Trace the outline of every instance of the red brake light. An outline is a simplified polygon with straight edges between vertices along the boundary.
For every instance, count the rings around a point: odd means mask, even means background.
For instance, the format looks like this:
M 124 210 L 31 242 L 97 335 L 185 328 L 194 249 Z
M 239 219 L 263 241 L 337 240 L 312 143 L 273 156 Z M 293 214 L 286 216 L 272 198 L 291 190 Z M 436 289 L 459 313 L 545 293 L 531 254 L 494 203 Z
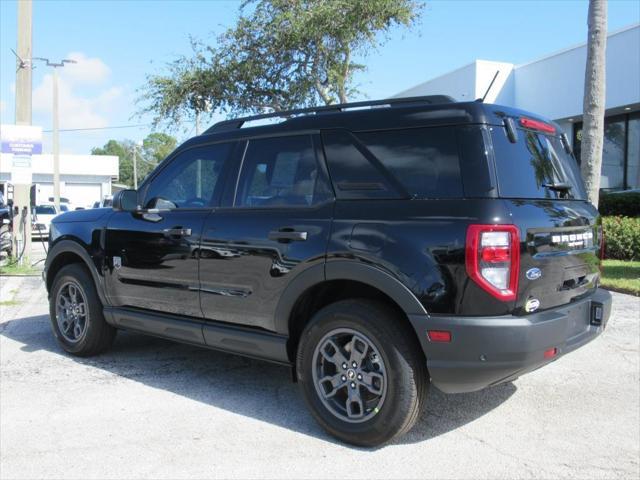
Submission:
M 510 259 L 510 247 L 486 247 L 482 249 L 481 257 L 483 262 L 492 263 L 508 262 Z
M 556 133 L 556 129 L 551 125 L 547 123 L 540 121 L 527 118 L 520 118 L 519 122 L 522 127 L 530 129 L 537 130 L 547 133 L 554 134 Z
M 481 288 L 502 301 L 512 301 L 516 299 L 520 264 L 520 254 L 519 231 L 515 225 L 469 225 L 467 232 L 466 245 L 466 270 L 471 279 L 478 284 Z

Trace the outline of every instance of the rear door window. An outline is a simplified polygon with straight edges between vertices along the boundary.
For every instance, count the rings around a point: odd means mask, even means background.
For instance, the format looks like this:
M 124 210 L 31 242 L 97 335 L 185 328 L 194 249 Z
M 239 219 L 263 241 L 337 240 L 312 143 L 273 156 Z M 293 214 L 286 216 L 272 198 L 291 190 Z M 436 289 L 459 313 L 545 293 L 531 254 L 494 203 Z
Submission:
M 324 201 L 330 197 L 329 189 L 324 183 L 317 161 L 311 136 L 306 135 L 258 139 L 249 141 L 242 165 L 235 204 L 236 206 L 253 207 L 294 206 L 302 207 L 315 205 Z
M 517 143 L 510 143 L 504 127 L 492 126 L 490 130 L 492 139 L 498 183 L 499 195 L 504 198 L 553 199 L 577 199 L 584 200 L 586 196 L 578 166 L 573 155 L 566 151 L 559 136 L 518 128 Z M 567 187 L 558 189 L 553 185 Z

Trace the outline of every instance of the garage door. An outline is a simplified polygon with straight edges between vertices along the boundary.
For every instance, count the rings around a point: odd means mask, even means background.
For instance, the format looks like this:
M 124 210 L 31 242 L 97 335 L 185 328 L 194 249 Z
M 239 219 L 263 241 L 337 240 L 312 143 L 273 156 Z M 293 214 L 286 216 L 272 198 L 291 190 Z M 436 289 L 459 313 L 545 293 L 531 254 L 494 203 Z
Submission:
M 101 184 L 91 183 L 72 183 L 66 182 L 63 196 L 68 197 L 74 208 L 75 207 L 79 207 L 90 208 L 94 203 L 102 198 Z

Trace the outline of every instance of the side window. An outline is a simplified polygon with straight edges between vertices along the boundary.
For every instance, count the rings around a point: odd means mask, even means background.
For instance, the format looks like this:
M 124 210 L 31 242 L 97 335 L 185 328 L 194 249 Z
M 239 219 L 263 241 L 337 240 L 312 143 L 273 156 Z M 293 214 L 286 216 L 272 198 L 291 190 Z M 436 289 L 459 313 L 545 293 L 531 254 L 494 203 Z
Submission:
M 371 198 L 386 199 L 399 198 L 403 195 L 393 183 L 380 163 L 364 147 L 356 145 L 357 140 L 348 132 L 344 130 L 328 130 L 322 133 L 323 144 L 333 184 L 338 198 L 345 199 L 356 199 Z
M 356 136 L 381 163 L 400 183 L 411 196 L 418 198 L 459 198 L 463 196 L 456 132 L 454 127 L 430 127 L 426 128 L 418 128 L 357 133 Z
M 292 206 L 311 206 L 327 199 L 327 191 L 321 178 L 311 137 L 306 135 L 250 140 L 244 158 L 237 191 L 235 205 L 249 207 Z
M 185 151 L 177 155 L 151 182 L 146 192 L 144 206 L 146 208 L 175 209 L 208 207 L 212 205 L 213 198 L 224 164 L 231 152 L 234 143 L 226 143 L 193 148 Z

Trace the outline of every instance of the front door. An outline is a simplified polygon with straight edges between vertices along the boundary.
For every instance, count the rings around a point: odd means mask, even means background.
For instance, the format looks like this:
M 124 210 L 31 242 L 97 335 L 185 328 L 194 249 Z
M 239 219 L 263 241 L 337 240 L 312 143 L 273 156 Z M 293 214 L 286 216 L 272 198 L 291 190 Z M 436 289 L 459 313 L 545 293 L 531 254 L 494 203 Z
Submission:
M 204 317 L 208 319 L 274 330 L 274 315 L 278 302 L 291 279 L 306 269 L 324 262 L 331 224 L 333 205 L 333 198 L 324 164 L 319 161 L 319 140 L 311 134 L 250 140 L 246 148 L 238 181 L 228 203 L 206 219 L 202 240 L 200 265 L 201 301 Z
M 179 152 L 147 182 L 141 187 L 139 195 L 143 209 L 138 212 L 116 212 L 110 219 L 106 233 L 105 242 L 107 269 L 106 278 L 109 300 L 113 306 L 131 307 L 201 318 L 202 314 L 199 298 L 198 257 L 200 240 L 205 219 L 212 213 L 222 187 L 226 161 L 234 144 L 227 143 L 194 147 Z

